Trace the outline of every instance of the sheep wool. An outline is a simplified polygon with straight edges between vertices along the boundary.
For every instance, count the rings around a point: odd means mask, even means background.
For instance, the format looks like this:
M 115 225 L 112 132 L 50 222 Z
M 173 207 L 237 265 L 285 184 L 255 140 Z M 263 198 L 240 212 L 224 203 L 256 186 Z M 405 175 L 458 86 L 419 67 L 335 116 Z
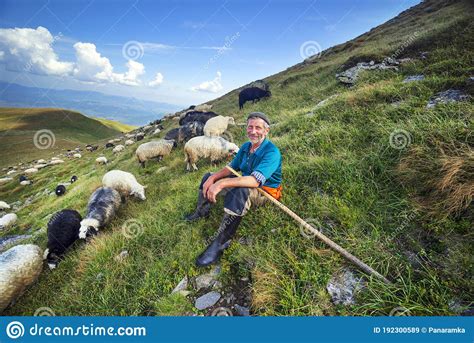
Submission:
M 118 153 L 123 151 L 125 147 L 124 146 L 120 144 L 120 145 L 115 146 L 113 150 L 113 153 Z
M 55 213 L 48 222 L 47 229 L 47 233 L 48 239 L 47 248 L 44 252 L 43 258 L 46 260 L 50 269 L 54 269 L 57 265 L 61 257 L 64 253 L 79 237 L 80 223 L 82 219 L 81 215 L 76 210 L 66 209 Z
M 9 205 L 4 201 L 0 201 L 0 210 L 3 210 L 10 209 L 10 205 Z
M 102 183 L 103 186 L 112 188 L 118 191 L 122 196 L 126 197 L 130 196 L 134 196 L 142 200 L 146 200 L 145 194 L 145 190 L 146 186 L 139 184 L 133 174 L 119 170 L 113 170 L 108 172 L 103 176 Z
M 136 151 L 136 155 L 139 162 L 144 168 L 145 162 L 150 159 L 157 158 L 160 160 L 165 156 L 168 156 L 171 152 L 172 149 L 175 144 L 174 140 L 157 140 L 141 144 Z
M 234 118 L 229 116 L 227 117 L 219 115 L 219 116 L 214 117 L 209 119 L 206 123 L 204 127 L 204 134 L 207 136 L 211 137 L 215 136 L 219 136 L 226 131 L 229 125 L 235 125 L 235 121 Z
M 13 178 L 9 177 L 3 177 L 5 178 L 0 178 L 0 184 L 4 184 L 9 182 L 13 180 Z
M 96 163 L 101 164 L 107 164 L 108 161 L 106 157 L 102 156 L 95 159 Z
M 84 239 L 89 236 L 96 234 L 99 230 L 101 228 L 111 221 L 121 204 L 121 197 L 118 191 L 109 187 L 100 187 L 94 191 L 89 200 L 87 207 L 87 213 L 84 219 L 80 223 L 79 238 Z
M 36 168 L 29 168 L 25 170 L 24 169 L 24 173 L 29 174 L 33 174 L 38 172 L 38 169 Z
M 16 214 L 14 213 L 8 213 L 10 214 L 5 214 L 4 216 L 0 218 L 0 229 L 5 229 L 10 227 L 14 225 L 16 222 L 18 218 Z
M 2 312 L 9 304 L 20 296 L 28 286 L 34 282 L 40 274 L 42 270 L 42 252 L 39 246 L 31 244 L 16 245 L 0 255 L 0 312 Z
M 209 158 L 212 164 L 213 163 L 232 155 L 239 150 L 238 146 L 233 143 L 228 141 L 221 137 L 198 136 L 191 139 L 186 143 L 184 148 L 185 156 L 185 161 L 187 164 L 187 169 L 189 172 L 191 165 L 194 170 L 198 170 L 196 164 L 199 158 Z

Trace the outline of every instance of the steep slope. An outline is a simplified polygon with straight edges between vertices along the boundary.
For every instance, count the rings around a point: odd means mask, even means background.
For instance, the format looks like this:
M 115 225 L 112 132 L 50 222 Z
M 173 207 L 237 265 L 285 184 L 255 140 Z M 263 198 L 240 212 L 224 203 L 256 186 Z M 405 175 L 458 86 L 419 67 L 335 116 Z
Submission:
M 288 217 L 271 206 L 260 208 L 245 217 L 234 242 L 221 261 L 220 291 L 224 299 L 235 296 L 237 300 L 218 303 L 235 311 L 234 304 L 249 306 L 254 315 L 450 315 L 462 313 L 472 305 L 473 239 L 472 235 L 473 123 L 474 26 L 469 1 L 426 1 L 354 40 L 327 50 L 318 58 L 308 60 L 266 79 L 272 90 L 272 97 L 238 110 L 236 90 L 213 101 L 213 110 L 223 115 L 232 115 L 241 123 L 249 111 L 264 111 L 278 124 L 271 129 L 271 138 L 281 149 L 284 159 L 284 203 L 339 244 L 394 282 L 389 286 L 358 272 L 343 259 L 312 238 Z M 103 233 L 88 244 L 79 243 L 54 272 L 45 271 L 37 282 L 6 314 L 32 315 L 39 307 L 47 307 L 57 315 L 170 315 L 209 314 L 213 311 L 197 311 L 192 300 L 204 292 L 189 285 L 190 295 L 171 294 L 172 289 L 186 276 L 191 279 L 205 272 L 194 267 L 194 260 L 213 236 L 222 218 L 221 201 L 208 219 L 187 225 L 181 218 L 195 206 L 197 186 L 203 174 L 217 169 L 201 160 L 198 173 L 186 173 L 181 146 L 159 164 L 149 163 L 145 169 L 138 168 L 133 146 L 120 155 L 101 150 L 49 170 L 40 170 L 31 189 L 10 185 L 0 186 L 0 198 L 10 201 L 24 200 L 76 174 L 80 178 L 61 199 L 51 195 L 46 201 L 35 201 L 18 212 L 20 224 L 3 235 L 38 232 L 30 240 L 45 247 L 44 227 L 51 213 L 63 208 L 74 208 L 84 214 L 88 198 L 107 170 L 118 169 L 133 172 L 142 184 L 148 185 L 146 202 L 129 201 Z M 363 287 L 356 295 L 355 303 L 335 304 L 327 291 L 328 282 L 346 268 L 363 279 Z M 380 62 L 388 56 L 411 59 L 394 70 L 367 70 L 361 72 L 355 85 L 347 87 L 334 76 L 360 62 Z M 470 96 L 466 101 L 448 103 L 427 108 L 428 102 L 436 93 L 455 88 Z M 246 140 L 241 126 L 229 130 L 238 145 Z M 112 161 L 106 166 L 95 166 L 93 161 L 101 153 Z M 421 81 L 403 82 L 407 76 L 424 75 Z M 161 137 L 177 122 L 168 119 Z M 126 258 L 117 258 L 124 249 L 129 253 Z
M 11 163 L 30 161 L 33 158 L 40 158 L 47 157 L 61 150 L 75 148 L 78 144 L 91 143 L 113 136 L 121 132 L 115 128 L 105 125 L 101 122 L 85 116 L 80 113 L 63 109 L 47 108 L 0 108 L 0 143 L 4 149 L 0 163 L 1 168 Z

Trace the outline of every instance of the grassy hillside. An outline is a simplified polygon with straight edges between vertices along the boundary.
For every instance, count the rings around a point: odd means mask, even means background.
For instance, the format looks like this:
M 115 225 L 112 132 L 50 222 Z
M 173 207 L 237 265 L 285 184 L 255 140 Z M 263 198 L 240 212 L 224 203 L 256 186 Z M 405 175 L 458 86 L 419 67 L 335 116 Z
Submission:
M 0 164 L 0 168 L 20 161 L 25 162 L 29 160 L 49 157 L 61 150 L 73 148 L 84 144 L 111 137 L 120 133 L 120 127 L 106 124 L 85 116 L 78 112 L 53 108 L 0 108 L 0 143 L 4 148 Z M 39 132 L 41 130 L 49 130 Z
M 387 315 L 399 307 L 414 315 L 455 315 L 470 307 L 474 294 L 472 285 L 473 273 L 472 199 L 474 190 L 473 86 L 469 79 L 474 73 L 474 24 L 470 15 L 472 8 L 468 1 L 435 1 L 423 3 L 359 37 L 323 52 L 321 57 L 297 65 L 266 79 L 272 90 L 271 98 L 238 110 L 236 90 L 212 102 L 216 113 L 233 116 L 241 123 L 249 111 L 264 111 L 277 123 L 270 135 L 283 154 L 284 203 L 339 244 L 394 282 L 392 287 L 362 274 L 322 244 L 301 234 L 299 227 L 287 216 L 269 205 L 250 212 L 242 222 L 236 239 L 221 261 L 222 294 L 241 292 L 249 296 L 252 315 Z M 30 240 L 44 247 L 46 243 L 44 228 L 51 213 L 64 208 L 75 208 L 83 214 L 89 197 L 107 170 L 118 169 L 132 172 L 142 184 L 148 185 L 146 202 L 129 201 L 109 226 L 89 244 L 78 243 L 56 270 L 43 272 L 38 281 L 6 314 L 31 316 L 39 307 L 48 307 L 57 315 L 170 315 L 209 314 L 193 307 L 192 299 L 200 294 L 191 288 L 189 297 L 169 294 L 184 276 L 192 277 L 205 272 L 194 267 L 194 260 L 218 227 L 222 216 L 222 199 L 209 218 L 189 225 L 181 217 L 195 207 L 197 185 L 203 174 L 217 169 L 205 161 L 198 162 L 199 172 L 185 172 L 182 147 L 176 149 L 160 163 L 149 163 L 145 169 L 138 168 L 133 146 L 114 157 L 110 151 L 98 151 L 62 165 L 40 170 L 32 187 L 24 188 L 11 184 L 0 186 L 0 199 L 7 201 L 23 200 L 77 174 L 79 178 L 63 197 L 50 196 L 19 211 L 19 224 L 2 235 L 39 232 Z M 331 277 L 347 266 L 364 279 L 364 288 L 358 293 L 355 305 L 333 305 L 325 288 Z M 413 58 L 397 70 L 365 71 L 353 87 L 344 86 L 334 75 L 360 61 L 379 61 L 399 51 L 395 58 Z M 444 104 L 429 109 L 425 106 L 432 95 L 451 88 L 459 89 L 471 96 L 469 101 Z M 245 142 L 245 130 L 237 126 L 229 129 L 236 143 Z M 406 132 L 406 144 L 398 147 L 391 139 L 396 132 Z M 112 160 L 108 166 L 96 166 L 93 162 L 100 153 Z M 406 76 L 423 73 L 425 80 L 403 84 Z M 125 249 L 130 255 L 118 262 L 116 257 Z M 169 119 L 161 136 L 177 122 Z M 338 95 L 321 106 L 315 104 L 333 95 Z
M 130 125 L 126 124 L 116 121 L 103 118 L 93 118 L 96 120 L 100 122 L 106 126 L 120 132 L 128 132 L 133 130 L 137 128 L 137 126 Z

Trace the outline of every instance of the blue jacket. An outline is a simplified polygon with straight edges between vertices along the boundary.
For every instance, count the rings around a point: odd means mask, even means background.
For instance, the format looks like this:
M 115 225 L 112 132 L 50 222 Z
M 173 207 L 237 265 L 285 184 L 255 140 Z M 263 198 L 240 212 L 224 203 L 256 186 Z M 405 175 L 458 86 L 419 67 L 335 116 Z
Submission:
M 254 176 L 260 184 L 272 188 L 276 188 L 281 184 L 282 178 L 281 164 L 282 160 L 280 151 L 271 141 L 266 138 L 265 139 L 253 154 L 250 153 L 250 149 L 252 144 L 250 141 L 243 144 L 234 158 L 229 165 L 236 170 L 240 170 L 243 176 Z

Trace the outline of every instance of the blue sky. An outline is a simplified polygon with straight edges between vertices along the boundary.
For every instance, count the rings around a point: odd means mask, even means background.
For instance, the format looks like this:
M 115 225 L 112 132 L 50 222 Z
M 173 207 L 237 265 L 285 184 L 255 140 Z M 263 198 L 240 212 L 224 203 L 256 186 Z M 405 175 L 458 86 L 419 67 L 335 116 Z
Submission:
M 51 1 L 2 1 L 0 3 L 0 80 L 31 86 L 50 88 L 91 90 L 183 105 L 197 104 L 215 98 L 251 81 L 276 73 L 302 61 L 307 55 L 351 39 L 386 21 L 419 2 L 418 0 L 354 1 L 284 1 L 280 0 L 230 1 Z

